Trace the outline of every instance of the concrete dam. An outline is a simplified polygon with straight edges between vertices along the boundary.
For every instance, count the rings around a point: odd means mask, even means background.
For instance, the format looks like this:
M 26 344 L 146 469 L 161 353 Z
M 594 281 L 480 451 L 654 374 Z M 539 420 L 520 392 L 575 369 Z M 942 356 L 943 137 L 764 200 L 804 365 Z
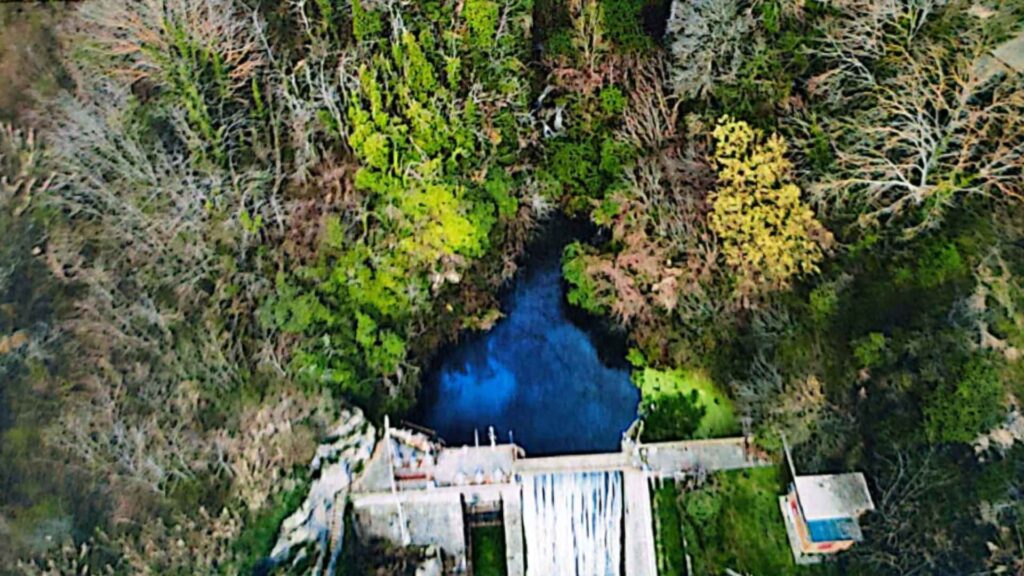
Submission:
M 517 444 L 497 442 L 492 431 L 487 443 L 447 448 L 424 432 L 386 426 L 383 438 L 350 494 L 355 531 L 361 537 L 382 538 L 399 545 L 434 546 L 444 553 L 448 573 L 472 574 L 470 528 L 484 522 L 503 526 L 508 576 L 657 576 L 650 487 L 654 481 L 704 475 L 716 471 L 769 465 L 768 457 L 754 449 L 749 437 L 643 444 L 624 433 L 619 452 L 530 458 Z

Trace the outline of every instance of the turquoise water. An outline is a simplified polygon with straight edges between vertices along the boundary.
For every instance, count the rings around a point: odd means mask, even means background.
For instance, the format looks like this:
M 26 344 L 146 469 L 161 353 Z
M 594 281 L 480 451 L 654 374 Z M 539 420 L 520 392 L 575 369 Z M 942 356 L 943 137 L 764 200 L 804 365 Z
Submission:
M 493 426 L 500 441 L 507 442 L 510 434 L 530 455 L 576 453 L 618 450 L 621 435 L 635 419 L 640 393 L 630 380 L 628 370 L 603 365 L 589 335 L 569 320 L 563 299 L 558 252 L 550 250 L 517 278 L 514 288 L 502 304 L 506 317 L 488 332 L 471 336 L 444 354 L 438 368 L 428 378 L 423 423 L 436 431 L 450 445 L 472 443 L 477 429 L 481 443 L 486 442 L 488 426 Z

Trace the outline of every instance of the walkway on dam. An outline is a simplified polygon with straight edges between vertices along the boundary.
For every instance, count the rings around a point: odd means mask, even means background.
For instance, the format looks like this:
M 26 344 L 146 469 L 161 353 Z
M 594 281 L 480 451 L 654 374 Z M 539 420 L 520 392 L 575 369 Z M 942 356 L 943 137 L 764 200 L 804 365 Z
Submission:
M 628 454 L 621 452 L 606 453 L 528 458 L 518 460 L 513 463 L 513 471 L 518 474 L 539 474 L 592 472 L 621 470 L 631 467 L 631 460 Z
M 767 456 L 755 450 L 748 439 L 740 437 L 730 438 L 683 441 L 637 445 L 633 451 L 633 465 L 645 471 L 648 475 L 669 478 L 682 474 L 707 473 L 718 471 L 741 469 L 766 464 L 769 460 Z
M 658 576 L 653 527 L 653 518 L 650 493 L 648 489 L 648 478 L 639 470 L 631 469 L 623 472 L 623 489 L 625 501 L 625 535 L 624 548 L 626 576 Z
M 512 470 L 517 474 L 564 473 L 624 470 L 639 470 L 649 476 L 669 478 L 682 474 L 704 473 L 745 468 L 759 465 L 767 461 L 765 457 L 754 452 L 748 440 L 742 437 L 670 442 L 646 444 L 625 443 L 621 452 L 532 458 L 514 460 Z
M 441 488 L 499 485 L 514 482 L 514 475 L 639 470 L 648 476 L 664 478 L 757 466 L 767 462 L 767 457 L 754 451 L 746 438 L 729 438 L 641 444 L 626 441 L 619 452 L 529 458 L 515 445 L 482 446 L 445 448 L 425 462 L 411 465 L 407 462 L 393 468 L 396 480 L 396 490 L 401 494 L 414 494 L 421 491 L 434 491 Z M 379 446 L 378 453 L 368 464 L 363 476 L 353 487 L 354 494 L 391 493 L 392 487 L 385 449 Z

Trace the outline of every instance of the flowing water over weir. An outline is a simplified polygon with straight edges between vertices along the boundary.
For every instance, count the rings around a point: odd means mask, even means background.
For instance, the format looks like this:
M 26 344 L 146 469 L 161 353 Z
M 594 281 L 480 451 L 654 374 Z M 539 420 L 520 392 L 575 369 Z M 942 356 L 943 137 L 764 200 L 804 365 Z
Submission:
M 574 473 L 544 474 L 524 477 L 522 499 L 524 531 L 526 535 L 526 554 L 527 576 L 619 576 L 622 556 L 622 475 L 618 471 Z

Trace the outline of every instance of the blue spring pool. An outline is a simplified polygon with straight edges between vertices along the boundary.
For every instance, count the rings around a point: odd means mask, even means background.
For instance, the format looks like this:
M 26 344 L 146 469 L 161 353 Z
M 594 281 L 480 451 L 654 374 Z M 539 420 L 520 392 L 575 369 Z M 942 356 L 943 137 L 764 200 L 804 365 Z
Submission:
M 487 442 L 488 426 L 493 426 L 500 441 L 507 442 L 510 436 L 531 455 L 617 451 L 622 434 L 636 417 L 640 393 L 630 380 L 628 370 L 603 364 L 589 334 L 570 321 L 563 297 L 558 251 L 550 250 L 518 275 L 514 286 L 503 302 L 504 317 L 491 331 L 471 335 L 444 352 L 434 371 L 427 376 L 425 399 L 421 419 L 450 445 L 472 443 L 477 429 L 481 443 Z

